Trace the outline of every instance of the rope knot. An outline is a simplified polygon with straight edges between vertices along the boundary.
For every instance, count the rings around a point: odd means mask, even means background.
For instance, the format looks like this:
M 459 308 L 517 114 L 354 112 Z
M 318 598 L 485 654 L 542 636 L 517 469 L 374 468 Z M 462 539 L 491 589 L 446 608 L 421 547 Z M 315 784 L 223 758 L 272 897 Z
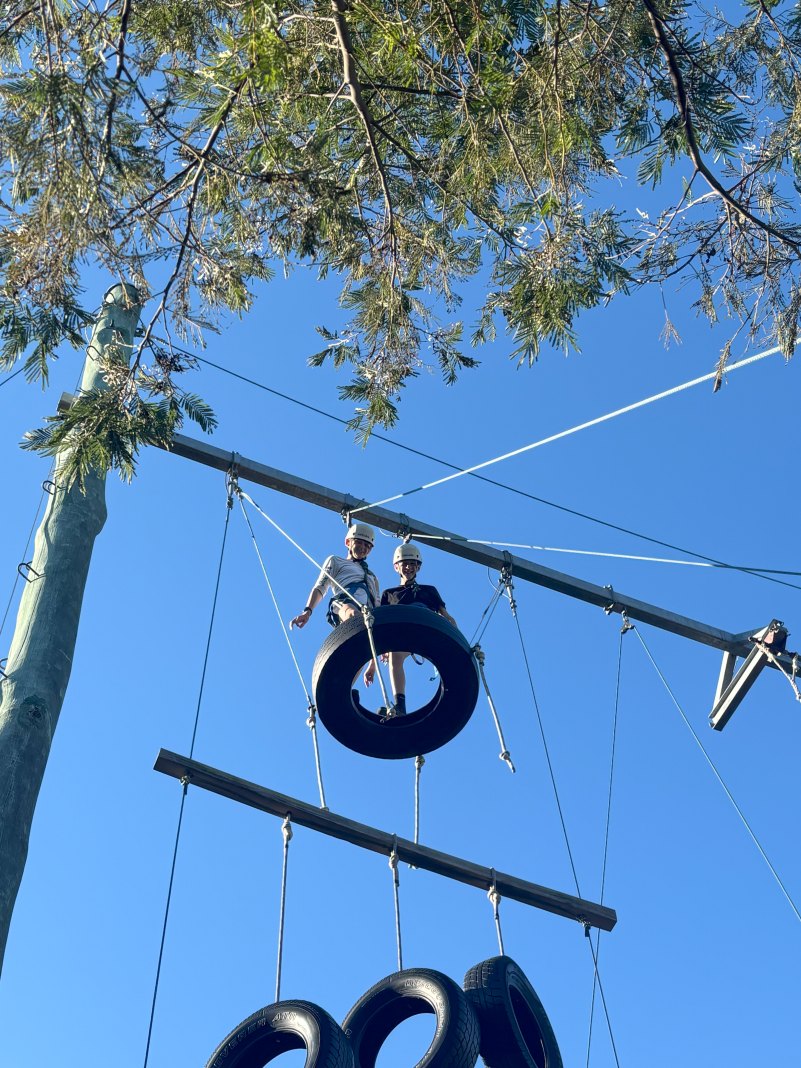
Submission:
M 291 824 L 291 814 L 287 813 L 282 825 L 282 832 L 285 846 L 287 847 L 293 836 L 293 830 Z
M 476 644 L 473 648 L 472 651 L 478 663 L 483 666 L 485 659 L 485 653 L 481 649 L 480 645 Z
M 425 758 L 422 754 L 415 757 L 415 767 L 418 772 L 421 770 L 425 763 Z

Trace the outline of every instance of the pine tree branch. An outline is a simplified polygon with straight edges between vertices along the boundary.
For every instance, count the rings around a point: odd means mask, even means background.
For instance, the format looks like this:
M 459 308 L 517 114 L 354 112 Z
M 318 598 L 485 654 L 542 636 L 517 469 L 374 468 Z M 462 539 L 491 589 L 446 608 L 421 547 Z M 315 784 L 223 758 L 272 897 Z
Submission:
M 132 6 L 132 0 L 123 0 L 123 6 L 121 14 L 120 31 L 116 47 L 117 59 L 115 72 L 112 79 L 111 92 L 102 140 L 104 144 L 106 155 L 111 151 L 113 117 L 116 106 L 119 86 L 121 79 L 124 62 L 127 31 L 129 18 Z
M 372 119 L 368 108 L 363 98 L 360 84 L 356 70 L 356 64 L 351 36 L 345 17 L 346 8 L 343 0 L 331 0 L 334 23 L 342 60 L 344 81 L 350 86 L 350 98 L 362 122 L 381 185 L 386 211 L 386 228 L 390 235 L 393 243 L 393 260 L 394 258 L 394 211 L 386 173 L 376 142 Z
M 698 171 L 721 198 L 727 206 L 740 216 L 747 219 L 764 232 L 772 235 L 797 253 L 801 253 L 801 245 L 770 224 L 760 219 L 730 194 L 706 164 L 700 150 L 692 117 L 686 89 L 675 53 L 668 39 L 661 16 L 657 13 L 653 0 L 641 0 L 647 12 L 654 36 L 665 60 L 673 90 L 679 117 L 684 130 L 690 157 Z

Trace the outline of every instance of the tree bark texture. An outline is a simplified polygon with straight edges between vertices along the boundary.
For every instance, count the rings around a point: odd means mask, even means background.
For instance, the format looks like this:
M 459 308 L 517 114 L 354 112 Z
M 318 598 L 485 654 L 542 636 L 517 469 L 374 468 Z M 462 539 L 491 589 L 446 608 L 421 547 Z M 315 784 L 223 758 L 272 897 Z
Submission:
M 0 969 L 2 964 L 12 912 L 24 870 L 34 810 L 71 671 L 83 596 L 94 543 L 106 520 L 105 472 L 88 472 L 83 494 L 76 481 L 66 492 L 59 484 L 57 463 L 54 489 L 36 536 L 34 555 L 19 607 L 5 677 L 0 683 Z M 102 310 L 95 325 L 85 361 L 81 389 L 103 388 L 102 370 L 95 357 L 111 344 L 131 351 L 140 311 L 137 291 L 128 284 L 116 284 L 105 294 Z

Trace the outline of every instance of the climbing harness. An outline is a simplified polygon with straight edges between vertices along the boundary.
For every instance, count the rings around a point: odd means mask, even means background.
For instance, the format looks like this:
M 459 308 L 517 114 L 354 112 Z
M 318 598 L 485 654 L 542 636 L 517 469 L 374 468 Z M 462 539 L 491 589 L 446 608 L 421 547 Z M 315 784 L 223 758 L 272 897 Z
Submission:
M 501 750 L 499 758 L 506 762 L 511 772 L 515 773 L 515 768 L 509 751 L 506 745 L 500 721 L 496 708 L 487 683 L 484 670 L 485 654 L 481 649 L 480 645 L 476 644 L 473 649 L 481 680 L 484 687 L 499 739 Z
M 495 869 L 491 868 L 492 880 L 492 884 L 488 892 L 487 896 L 493 907 L 494 918 L 499 947 L 500 956 L 504 956 L 504 950 L 499 909 L 499 905 L 501 900 L 501 896 L 497 889 Z
M 283 859 L 279 922 L 276 980 L 275 1002 L 280 1002 L 280 993 L 282 970 L 283 946 L 287 877 L 289 844 L 293 836 L 293 832 L 291 824 L 291 814 L 287 813 L 282 825 L 283 845 Z
M 406 605 L 382 606 L 368 613 L 368 619 L 352 618 L 331 632 L 320 647 L 313 669 L 312 692 L 319 717 L 328 730 L 341 744 L 363 755 L 386 759 L 405 759 L 428 753 L 446 744 L 466 725 L 475 708 L 479 689 L 478 671 L 471 649 L 463 635 L 447 620 L 436 613 Z M 433 697 L 422 708 L 408 710 L 405 715 L 379 715 L 362 706 L 352 688 L 353 679 L 365 663 L 386 653 L 400 650 L 415 651 L 439 671 L 439 685 Z
M 179 845 L 188 786 L 192 776 L 188 774 L 181 778 L 182 791 L 168 886 L 149 1020 L 143 1068 L 147 1068 L 164 950 Z M 189 758 L 193 757 L 201 708 L 216 611 L 229 524 L 233 501 L 230 479 L 226 476 L 226 513 L 223 536 L 217 572 L 208 632 L 191 740 Z
M 279 622 L 293 661 L 307 704 L 307 716 L 306 723 L 311 732 L 313 743 L 316 770 L 321 810 L 328 811 L 325 797 L 316 724 L 316 709 L 311 696 L 308 691 L 288 632 L 262 557 L 253 529 L 242 498 L 246 495 L 241 491 L 235 478 L 231 480 L 232 492 L 237 495 L 244 518 L 248 527 L 258 560 L 268 588 Z
M 398 967 L 398 971 L 403 971 L 400 910 L 399 897 L 399 860 L 397 852 L 397 837 L 393 835 L 393 848 L 389 858 L 389 866 L 392 872 L 396 930 Z
M 264 512 L 248 494 L 239 488 L 238 492 L 240 500 L 245 499 L 280 533 L 296 548 L 317 568 L 321 570 L 321 566 L 285 531 L 268 515 Z M 348 598 L 362 611 L 363 619 L 369 635 L 371 648 L 375 648 L 372 634 L 373 616 L 369 606 L 363 605 L 341 584 L 329 574 L 330 581 Z M 376 660 L 376 670 L 387 710 L 394 710 L 394 704 L 388 700 L 382 672 L 380 660 Z M 356 671 L 365 662 L 367 658 L 357 665 Z M 345 521 L 350 525 L 349 516 Z M 321 719 L 325 722 L 324 718 L 321 714 Z

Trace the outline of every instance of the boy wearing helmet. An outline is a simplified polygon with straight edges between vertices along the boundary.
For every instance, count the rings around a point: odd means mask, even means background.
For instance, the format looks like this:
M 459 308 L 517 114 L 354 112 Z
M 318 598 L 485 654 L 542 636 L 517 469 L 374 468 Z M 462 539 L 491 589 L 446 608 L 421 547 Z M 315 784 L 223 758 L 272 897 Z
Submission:
M 421 555 L 417 546 L 405 542 L 396 549 L 393 558 L 394 569 L 401 577 L 401 585 L 387 589 L 382 593 L 380 605 L 410 605 L 433 611 L 442 616 L 456 627 L 456 621 L 448 612 L 436 586 L 417 584 L 417 575 L 422 565 Z M 394 651 L 388 654 L 390 679 L 395 701 L 395 709 L 398 714 L 406 714 L 405 696 L 406 684 L 404 661 L 411 653 Z M 365 672 L 365 682 L 369 687 L 374 677 L 376 664 L 372 663 Z
M 375 536 L 373 528 L 364 523 L 354 523 L 348 530 L 345 541 L 349 551 L 346 558 L 331 556 L 325 561 L 319 577 L 310 594 L 305 609 L 290 621 L 290 629 L 295 626 L 302 629 L 310 619 L 313 611 L 323 598 L 328 590 L 332 590 L 332 596 L 327 615 L 328 621 L 333 627 L 361 613 L 359 605 L 378 606 L 380 589 L 377 578 L 369 569 L 365 560 L 374 546 Z

